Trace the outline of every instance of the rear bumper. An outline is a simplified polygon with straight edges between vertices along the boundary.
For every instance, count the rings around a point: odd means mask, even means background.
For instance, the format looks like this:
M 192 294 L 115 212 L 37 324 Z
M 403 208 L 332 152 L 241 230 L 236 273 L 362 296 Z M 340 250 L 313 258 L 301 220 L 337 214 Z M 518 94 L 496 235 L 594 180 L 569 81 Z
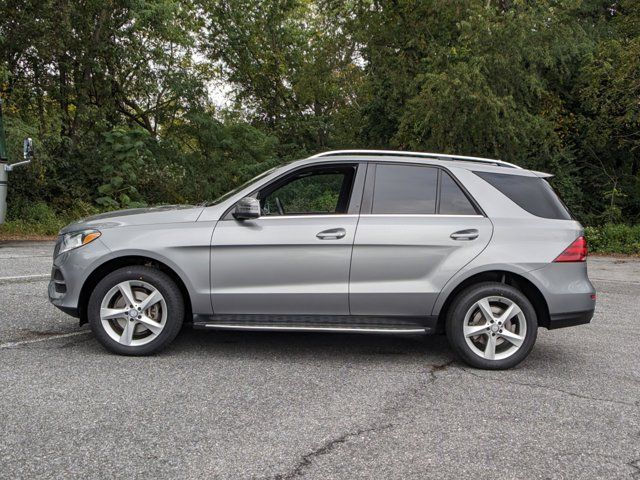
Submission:
M 572 263 L 552 263 L 542 268 L 528 272 L 526 276 L 541 292 L 547 304 L 549 316 L 543 319 L 539 319 L 539 324 L 549 329 L 555 329 L 589 323 L 593 316 L 596 302 L 596 292 L 587 275 L 587 262 L 574 262 Z
M 548 329 L 554 329 L 575 326 L 589 323 L 594 315 L 594 309 L 585 311 L 556 314 L 550 315 Z

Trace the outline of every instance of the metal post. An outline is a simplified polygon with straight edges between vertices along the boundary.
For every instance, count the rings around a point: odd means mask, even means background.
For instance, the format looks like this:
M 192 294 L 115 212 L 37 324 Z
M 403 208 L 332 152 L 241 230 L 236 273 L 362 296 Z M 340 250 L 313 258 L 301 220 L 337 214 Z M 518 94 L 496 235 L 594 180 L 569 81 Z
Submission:
M 7 206 L 6 201 L 8 185 L 8 173 L 18 166 L 29 164 L 34 156 L 33 147 L 33 143 L 31 138 L 25 138 L 23 145 L 23 156 L 24 160 L 16 163 L 10 164 L 8 162 L 7 156 L 3 122 L 2 111 L 2 102 L 0 98 L 0 225 L 5 221 Z
M 0 98 L 0 225 L 4 223 L 6 214 L 6 202 L 8 183 L 8 171 L 6 167 L 8 162 L 6 148 L 3 120 L 2 111 L 2 101 Z
M 6 214 L 6 202 L 8 183 L 8 172 L 5 168 L 7 165 L 6 161 L 2 160 L 0 163 L 0 225 L 4 223 Z

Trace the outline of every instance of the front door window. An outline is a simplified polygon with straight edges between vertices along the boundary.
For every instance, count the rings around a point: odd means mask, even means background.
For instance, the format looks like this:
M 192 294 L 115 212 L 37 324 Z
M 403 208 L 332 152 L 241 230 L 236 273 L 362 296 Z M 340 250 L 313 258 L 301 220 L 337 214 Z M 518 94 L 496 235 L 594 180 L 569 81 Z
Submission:
M 343 214 L 347 212 L 350 197 L 356 168 L 355 166 L 322 166 L 302 170 L 273 185 L 269 186 L 259 194 L 262 212 L 263 216 L 310 215 Z

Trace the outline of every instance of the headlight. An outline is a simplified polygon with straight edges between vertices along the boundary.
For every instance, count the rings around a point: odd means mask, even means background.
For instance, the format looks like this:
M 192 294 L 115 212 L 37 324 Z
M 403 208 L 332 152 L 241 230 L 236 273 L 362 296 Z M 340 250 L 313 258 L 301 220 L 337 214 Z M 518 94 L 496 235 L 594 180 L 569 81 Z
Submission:
M 100 232 L 96 230 L 86 230 L 82 231 L 68 233 L 63 235 L 58 255 L 68 251 L 82 246 L 92 242 L 101 236 Z

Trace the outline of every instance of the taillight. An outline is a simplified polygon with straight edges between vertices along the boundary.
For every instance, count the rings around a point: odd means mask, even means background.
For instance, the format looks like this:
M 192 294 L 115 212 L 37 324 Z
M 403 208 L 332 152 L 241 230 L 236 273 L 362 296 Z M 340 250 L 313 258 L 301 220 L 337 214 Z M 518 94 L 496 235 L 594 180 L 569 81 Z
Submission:
M 580 236 L 565 249 L 553 262 L 584 262 L 586 259 L 588 253 L 588 249 L 586 240 L 584 236 Z

